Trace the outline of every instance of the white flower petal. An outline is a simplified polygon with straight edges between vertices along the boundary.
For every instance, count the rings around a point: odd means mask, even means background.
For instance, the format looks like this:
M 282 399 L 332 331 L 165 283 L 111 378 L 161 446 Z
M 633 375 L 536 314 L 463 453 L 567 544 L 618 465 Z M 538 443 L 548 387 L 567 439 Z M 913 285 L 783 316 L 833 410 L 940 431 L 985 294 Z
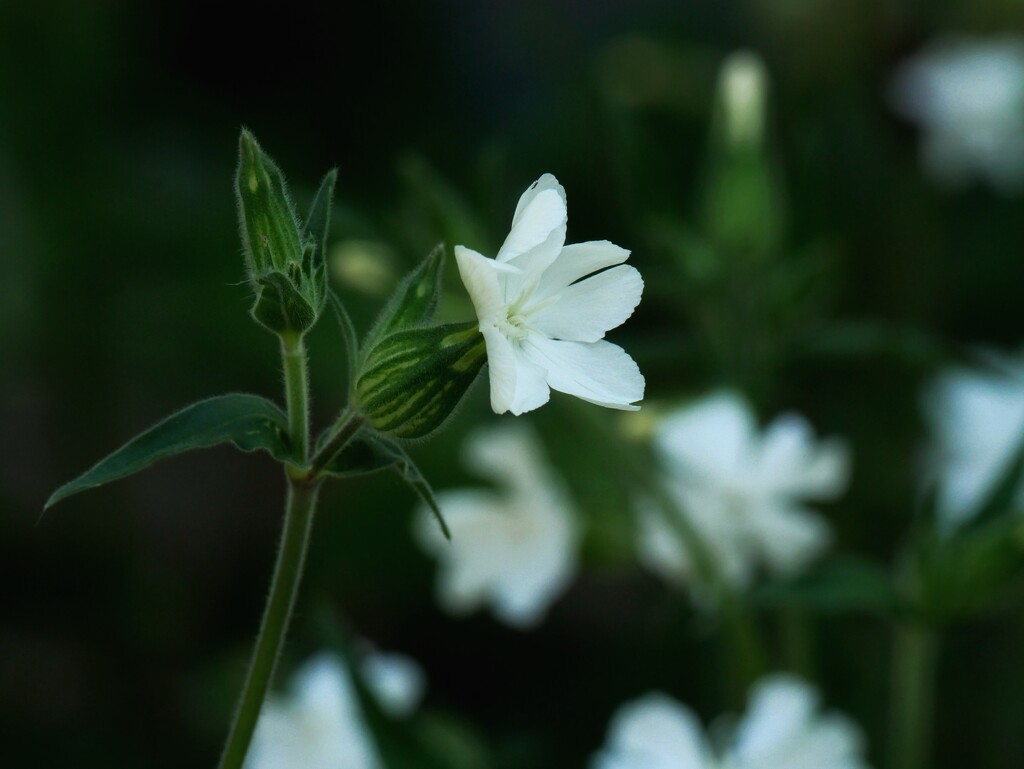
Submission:
M 390 652 L 373 652 L 366 656 L 361 666 L 361 673 L 368 689 L 372 692 L 384 711 L 393 716 L 402 717 L 410 715 L 418 706 L 422 699 L 426 686 L 426 678 L 423 670 L 416 661 L 406 655 Z
M 727 487 L 734 485 L 737 478 L 743 478 L 750 473 L 756 427 L 753 414 L 744 401 L 730 391 L 711 395 L 692 405 L 674 413 L 664 419 L 655 436 L 656 446 L 671 464 L 683 475 L 717 482 Z
M 758 509 L 750 511 L 748 524 L 750 533 L 759 545 L 765 561 L 775 572 L 788 576 L 795 574 L 803 568 L 812 560 L 826 550 L 831 541 L 831 529 L 821 517 L 795 505 L 768 502 Z
M 640 300 L 644 284 L 639 272 L 634 267 L 622 265 L 588 278 L 563 289 L 556 300 L 544 307 L 534 315 L 532 325 L 549 336 L 558 339 L 583 342 L 594 342 L 604 337 L 606 332 L 621 325 L 633 312 Z
M 488 603 L 499 619 L 521 628 L 536 624 L 565 588 L 575 571 L 578 525 L 569 496 L 544 465 L 542 449 L 534 436 L 519 425 L 478 432 L 467 444 L 468 451 L 486 447 L 485 455 L 472 462 L 500 482 L 498 491 L 472 490 L 446 491 L 437 496 L 452 531 L 452 543 L 444 542 L 427 510 L 421 509 L 417 521 L 417 533 L 425 547 L 441 559 L 438 587 L 439 600 L 449 611 L 464 612 Z M 504 453 L 506 462 L 500 472 L 493 471 Z
M 495 261 L 463 246 L 455 246 L 454 251 L 461 278 L 469 294 L 481 324 L 492 323 L 499 317 L 504 303 L 503 287 L 499 279 L 500 269 Z
M 924 407 L 934 435 L 933 465 L 940 482 L 937 501 L 939 518 L 948 529 L 970 519 L 979 509 L 998 481 L 1007 471 L 1024 437 L 1024 375 L 1010 363 L 1000 363 L 997 371 L 956 369 L 941 374 L 925 393 Z M 1024 500 L 1024 484 L 1017 492 L 1018 499 Z
M 847 484 L 849 471 L 849 451 L 840 440 L 825 441 L 815 446 L 813 431 L 807 420 L 797 414 L 787 414 L 776 419 L 765 431 L 758 470 L 762 487 L 775 493 L 825 500 L 833 498 L 842 492 Z
M 604 340 L 588 343 L 555 340 L 532 336 L 523 341 L 523 350 L 526 357 L 545 370 L 548 385 L 554 389 L 602 406 L 624 410 L 638 410 L 632 403 L 643 398 L 645 380 L 632 358 L 619 347 Z
M 560 293 L 563 289 L 581 278 L 604 268 L 622 263 L 628 259 L 631 252 L 608 241 L 592 241 L 563 246 L 559 256 L 546 270 L 538 287 L 536 297 L 542 299 Z
M 739 727 L 736 742 L 736 753 L 745 761 L 771 750 L 801 734 L 811 720 L 818 705 L 818 696 L 815 690 L 799 679 L 786 675 L 776 675 L 761 680 L 753 692 L 747 713 Z
M 691 711 L 666 695 L 651 693 L 620 708 L 612 719 L 607 745 L 595 758 L 590 769 L 714 769 L 715 764 L 699 723 Z
M 381 769 L 382 764 L 371 735 L 364 721 L 347 671 L 338 659 L 323 653 L 305 664 L 296 675 L 291 694 L 286 698 L 273 697 L 269 699 L 259 720 L 245 764 L 246 769 L 336 769 L 339 765 L 351 769 Z
M 567 209 L 564 189 L 551 174 L 545 174 L 532 185 L 521 197 L 514 215 L 510 232 L 495 258 L 499 262 L 508 262 L 545 243 L 557 243 L 556 254 L 564 242 L 567 219 Z
M 502 414 L 510 409 L 515 398 L 517 379 L 516 360 L 511 342 L 493 325 L 481 323 L 480 329 L 485 341 L 488 368 L 490 399 L 492 410 L 497 414 Z
M 790 769 L 867 769 L 862 759 L 863 741 L 856 726 L 846 718 L 834 714 L 818 715 L 819 700 L 816 691 L 800 679 L 787 675 L 776 675 L 762 680 L 755 689 L 750 707 L 739 728 L 733 750 L 734 763 L 746 769 L 776 769 L 782 765 Z

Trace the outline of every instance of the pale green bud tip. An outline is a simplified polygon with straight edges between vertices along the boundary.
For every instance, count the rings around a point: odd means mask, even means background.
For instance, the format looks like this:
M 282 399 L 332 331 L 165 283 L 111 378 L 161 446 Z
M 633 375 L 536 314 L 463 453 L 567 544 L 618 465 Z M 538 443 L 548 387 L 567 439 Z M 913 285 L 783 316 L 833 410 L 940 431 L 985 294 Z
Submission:
M 767 71 L 760 57 L 750 51 L 742 51 L 733 54 L 727 59 L 722 68 L 719 81 L 719 94 L 723 106 L 726 137 L 731 145 L 760 145 L 764 133 L 768 80 Z

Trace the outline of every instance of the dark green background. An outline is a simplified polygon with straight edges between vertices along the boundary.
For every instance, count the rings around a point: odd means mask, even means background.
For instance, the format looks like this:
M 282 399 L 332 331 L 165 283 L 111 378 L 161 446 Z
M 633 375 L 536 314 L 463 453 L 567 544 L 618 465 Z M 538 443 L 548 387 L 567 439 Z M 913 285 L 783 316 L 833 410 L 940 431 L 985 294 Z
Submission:
M 1020 342 L 1024 198 L 999 198 L 983 187 L 943 193 L 923 178 L 916 160 L 917 131 L 893 116 L 884 99 L 893 67 L 931 38 L 951 30 L 987 34 L 1022 28 L 1024 11 L 1010 0 L 921 3 L 819 0 L 561 2 L 283 5 L 269 12 L 217 3 L 5 0 L 0 9 L 0 763 L 6 766 L 213 766 L 256 627 L 273 557 L 284 484 L 270 459 L 218 449 L 167 461 L 140 476 L 61 504 L 40 521 L 41 504 L 52 489 L 170 410 L 207 395 L 241 389 L 279 398 L 280 366 L 272 337 L 250 321 L 231 185 L 239 127 L 248 125 L 289 176 L 297 199 L 306 202 L 326 167 L 339 167 L 334 240 L 363 239 L 386 245 L 398 274 L 443 238 L 494 253 L 520 192 L 544 171 L 554 172 L 569 192 L 569 242 L 606 238 L 630 248 L 650 287 L 637 315 L 611 337 L 632 351 L 648 378 L 649 397 L 669 399 L 737 380 L 715 362 L 684 299 L 688 292 L 651 223 L 693 218 L 705 169 L 715 70 L 727 52 L 748 46 L 765 56 L 772 78 L 772 154 L 786 184 L 790 245 L 819 254 L 824 275 L 811 314 L 756 396 L 766 418 L 788 407 L 807 413 L 821 433 L 846 435 L 854 446 L 855 474 L 848 496 L 829 509 L 840 551 L 891 560 L 909 524 L 922 431 L 917 406 L 920 383 L 968 342 L 1013 346 Z M 454 621 L 433 607 L 433 567 L 410 537 L 411 494 L 389 476 L 326 490 L 286 669 L 324 642 L 313 618 L 330 606 L 360 635 L 421 660 L 430 679 L 426 711 L 461 723 L 484 744 L 496 768 L 578 766 L 603 742 L 608 719 L 618 704 L 651 688 L 667 690 L 710 718 L 727 707 L 714 667 L 720 646 L 712 625 L 632 563 L 626 492 L 595 471 L 601 461 L 574 443 L 567 399 L 557 397 L 532 419 L 589 516 L 585 570 L 539 632 L 521 633 L 498 625 L 485 613 Z M 1024 613 L 1017 609 L 952 630 L 941 656 L 935 768 L 1024 766 Z M 884 757 L 888 634 L 884 620 L 870 616 L 829 616 L 815 627 L 816 672 L 828 702 L 851 713 L 867 730 L 874 766 Z M 456 461 L 459 440 L 472 425 L 493 422 L 481 384 L 446 434 L 414 452 L 438 489 L 469 480 Z M 325 322 L 311 339 L 315 417 L 323 426 L 341 404 L 341 337 Z M 383 300 L 340 287 L 362 329 Z M 445 311 L 466 320 L 469 307 L 451 264 Z M 389 723 L 384 740 L 402 744 L 402 729 Z

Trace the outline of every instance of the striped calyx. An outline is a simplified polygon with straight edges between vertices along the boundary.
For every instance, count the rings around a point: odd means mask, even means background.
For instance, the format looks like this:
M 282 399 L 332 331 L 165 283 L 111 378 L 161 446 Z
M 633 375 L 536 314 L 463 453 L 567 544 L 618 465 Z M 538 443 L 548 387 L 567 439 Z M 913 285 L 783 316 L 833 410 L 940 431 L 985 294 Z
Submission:
M 462 323 L 397 331 L 383 338 L 367 353 L 356 381 L 355 396 L 358 407 L 375 429 L 382 433 L 405 439 L 422 438 L 441 426 L 457 407 L 480 371 L 486 359 L 485 343 L 476 323 Z

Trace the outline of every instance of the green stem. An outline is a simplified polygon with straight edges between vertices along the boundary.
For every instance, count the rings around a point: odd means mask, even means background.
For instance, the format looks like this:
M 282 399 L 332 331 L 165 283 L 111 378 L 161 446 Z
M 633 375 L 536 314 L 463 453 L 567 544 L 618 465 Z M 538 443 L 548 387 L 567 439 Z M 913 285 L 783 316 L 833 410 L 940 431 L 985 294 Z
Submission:
M 352 439 L 365 422 L 365 417 L 354 411 L 344 411 L 331 430 L 322 447 L 316 453 L 312 460 L 310 474 L 313 478 L 318 475 Z
M 296 457 L 303 462 L 308 458 L 309 442 L 309 394 L 307 378 L 307 367 L 305 346 L 301 335 L 281 335 L 281 352 L 284 370 L 287 411 L 289 422 L 289 433 Z
M 320 483 L 293 467 L 287 467 L 289 484 L 282 535 L 269 593 L 249 668 L 238 705 L 219 764 L 219 769 L 240 769 L 244 763 L 257 722 L 272 679 L 294 607 L 302 574 L 319 491 Z M 281 335 L 281 347 L 290 438 L 296 459 L 303 467 L 308 460 L 309 442 L 309 394 L 305 348 L 302 335 Z
M 896 627 L 893 646 L 890 736 L 890 769 L 923 769 L 928 766 L 934 699 L 934 676 L 938 642 L 933 632 L 922 624 L 910 622 Z
M 289 488 L 284 527 L 271 587 L 249 669 L 235 717 L 219 765 L 219 769 L 240 769 L 245 759 L 264 699 L 267 693 L 293 610 L 302 572 L 319 490 L 319 483 L 305 484 L 291 482 Z

